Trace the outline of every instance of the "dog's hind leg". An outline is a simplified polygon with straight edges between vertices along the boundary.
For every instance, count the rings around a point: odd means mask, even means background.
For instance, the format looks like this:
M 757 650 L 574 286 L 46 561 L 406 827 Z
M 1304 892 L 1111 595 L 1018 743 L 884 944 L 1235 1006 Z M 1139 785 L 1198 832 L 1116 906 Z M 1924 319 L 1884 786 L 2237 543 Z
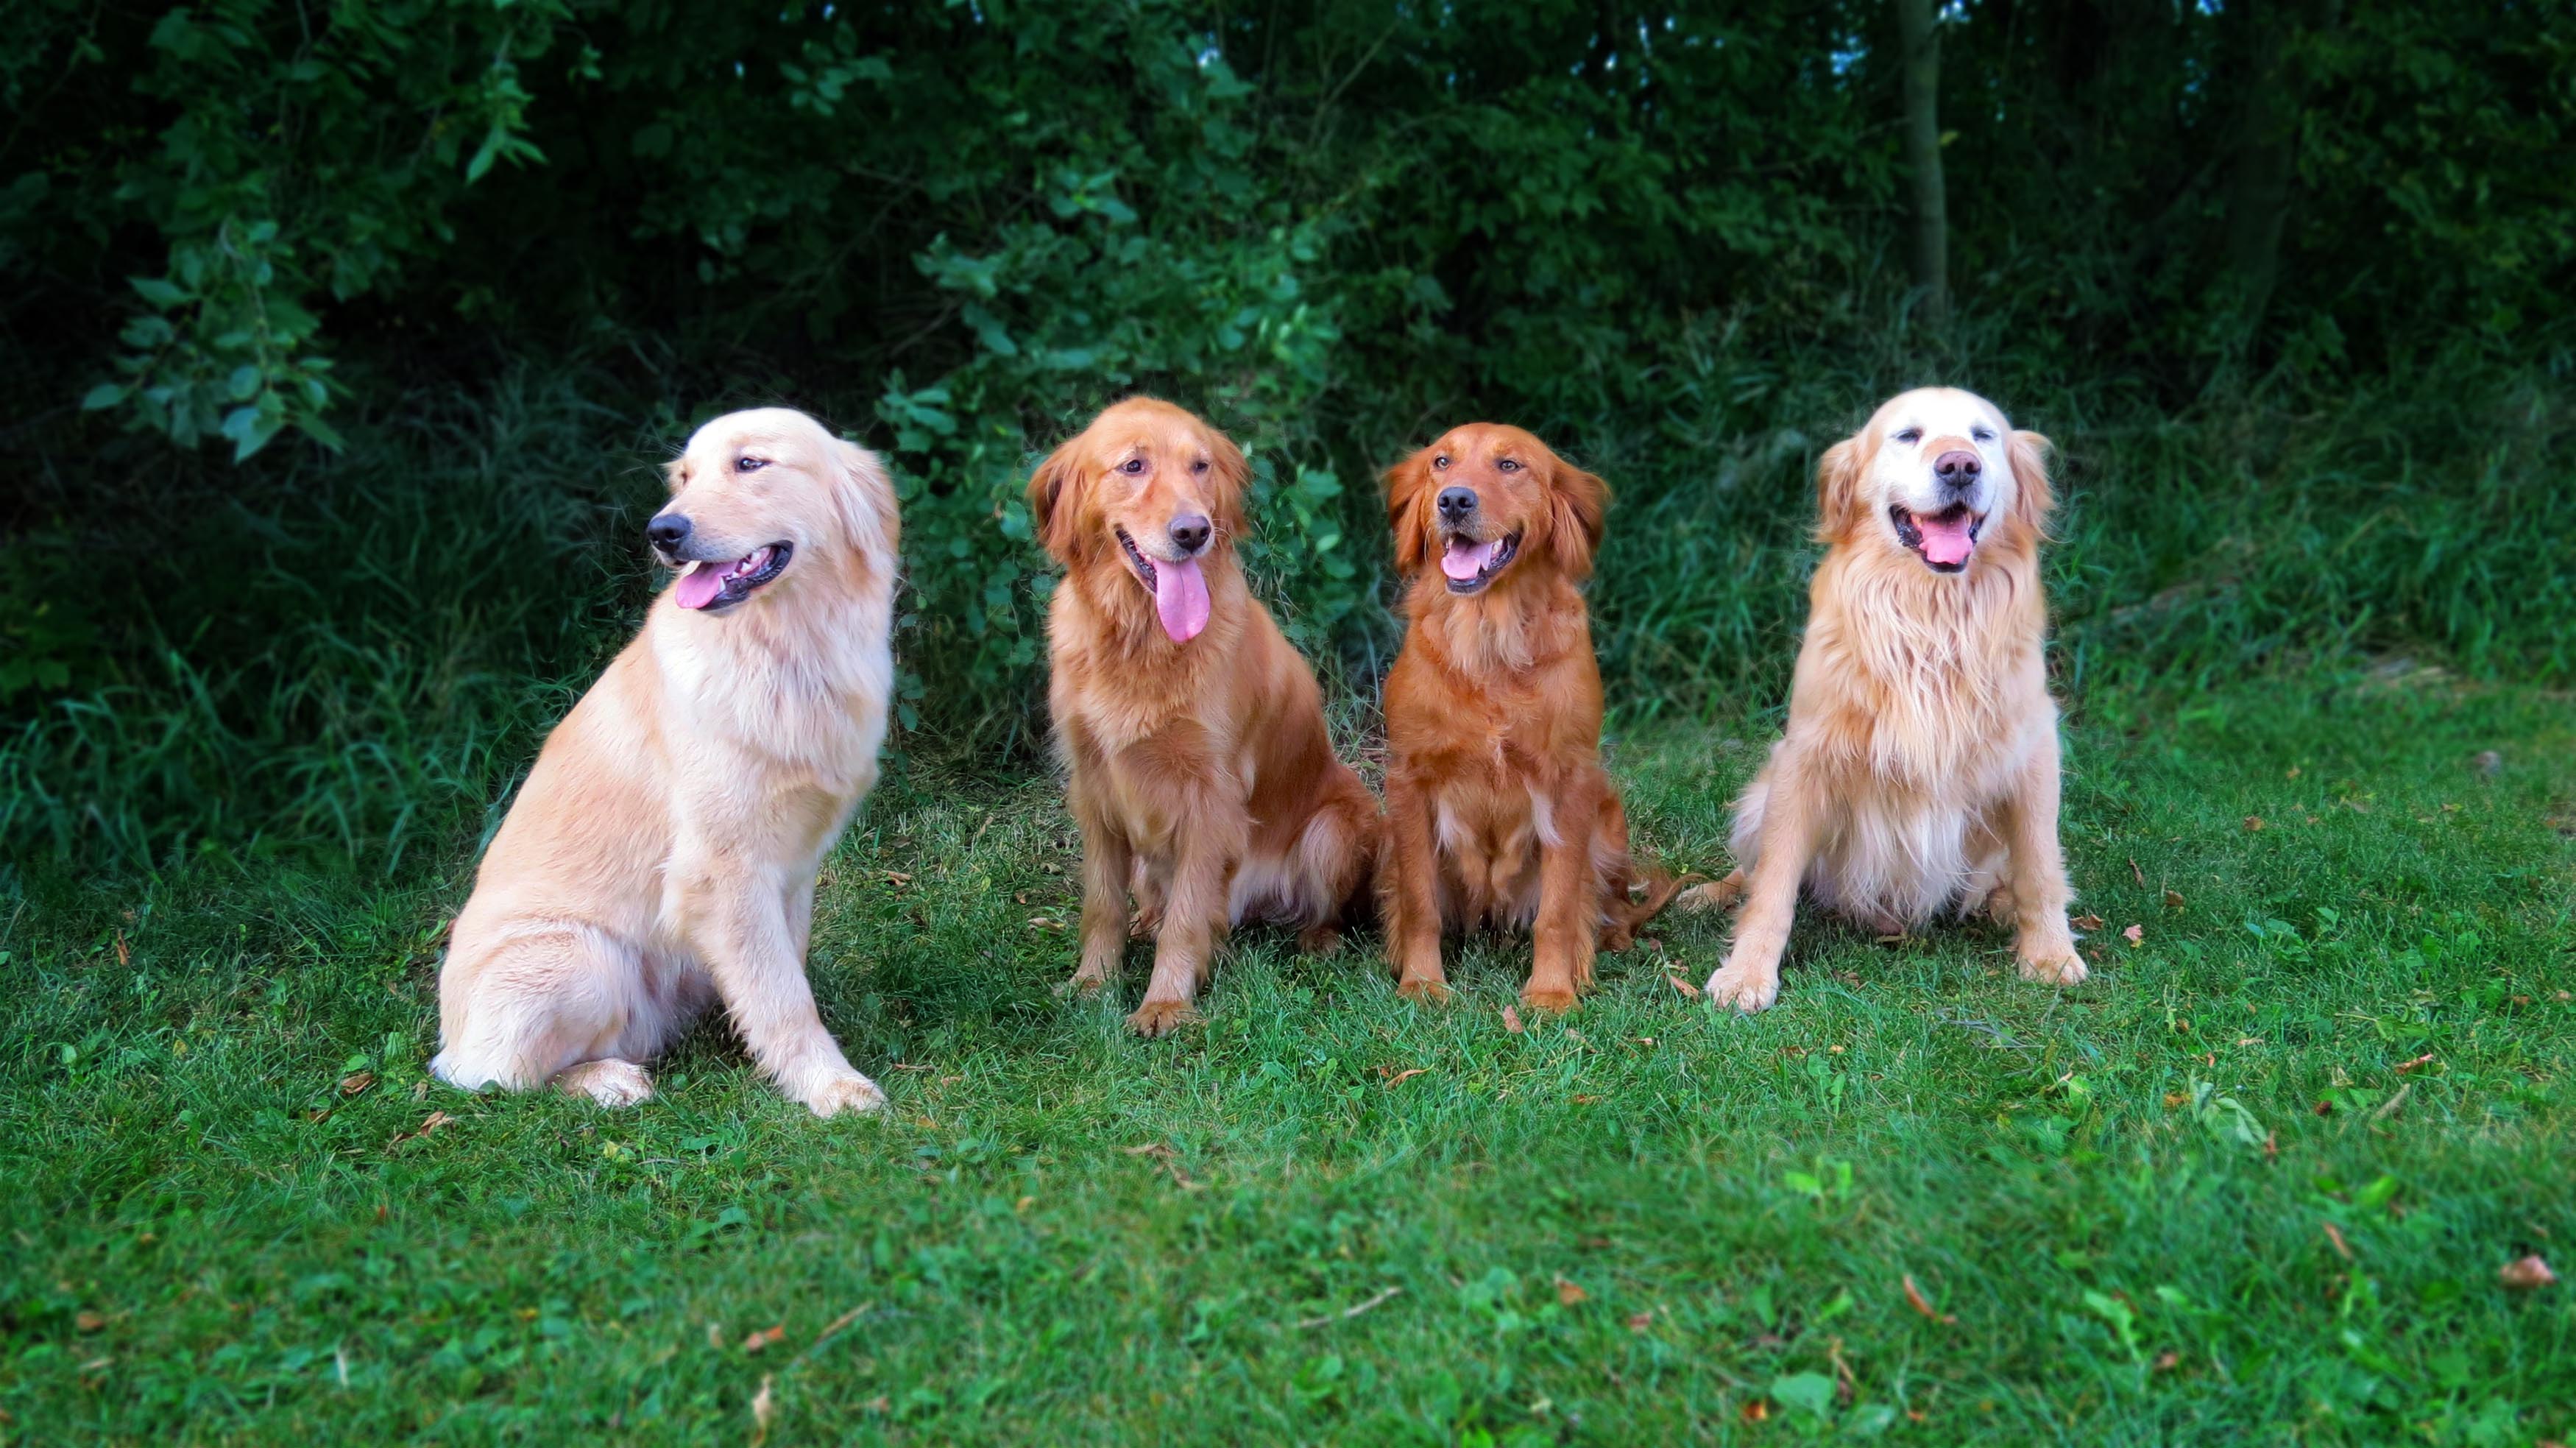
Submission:
M 649 1098 L 651 1080 L 638 1061 L 653 1054 L 688 1007 L 686 988 L 655 991 L 636 947 L 592 927 L 566 926 L 512 936 L 484 950 L 456 1001 L 443 1001 L 443 1048 L 429 1065 L 435 1077 L 464 1089 L 526 1090 L 547 1083 L 612 1107 Z
M 1349 777 L 1347 790 L 1318 810 L 1301 835 L 1289 866 L 1297 878 L 1295 890 L 1300 903 L 1300 951 L 1325 954 L 1338 948 L 1343 927 L 1366 912 L 1371 901 L 1385 824 L 1375 803 L 1355 777 Z

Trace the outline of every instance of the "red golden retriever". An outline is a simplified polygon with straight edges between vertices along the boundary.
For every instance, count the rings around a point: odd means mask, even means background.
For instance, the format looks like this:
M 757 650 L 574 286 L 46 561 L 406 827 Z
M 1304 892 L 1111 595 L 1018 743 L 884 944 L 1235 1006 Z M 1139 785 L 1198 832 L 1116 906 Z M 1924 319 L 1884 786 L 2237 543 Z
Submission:
M 1084 836 L 1084 904 L 1076 991 L 1099 990 L 1115 977 L 1129 932 L 1128 892 L 1136 894 L 1138 929 L 1155 937 L 1155 965 L 1142 1004 L 1127 1020 L 1138 1035 L 1159 1036 L 1196 1017 L 1192 1002 L 1228 929 L 1251 918 L 1300 926 L 1302 948 L 1329 948 L 1348 909 L 1364 900 L 1383 828 L 1375 798 L 1331 749 L 1315 676 L 1249 591 L 1234 554 L 1247 475 L 1244 455 L 1221 433 L 1182 408 L 1145 398 L 1113 405 L 1043 462 L 1030 481 L 1028 501 L 1043 545 L 1068 571 L 1050 606 L 1051 706 L 1059 749 L 1070 770 L 1070 803 Z
M 1399 571 L 1411 576 L 1406 643 L 1386 681 L 1388 854 L 1380 879 L 1389 955 L 1405 996 L 1436 1001 L 1448 995 L 1441 955 L 1442 932 L 1487 924 L 1534 928 L 1534 963 L 1521 1000 L 1537 1010 L 1567 1011 L 1592 983 L 1595 953 L 1626 948 L 1634 928 L 1662 908 L 1678 884 L 1657 874 L 1644 901 L 1631 902 L 1632 868 L 1624 809 L 1598 757 L 1603 697 L 1582 593 L 1603 529 L 1609 490 L 1600 478 L 1566 463 L 1526 430 L 1482 423 L 1460 426 L 1389 471 L 1388 498 Z

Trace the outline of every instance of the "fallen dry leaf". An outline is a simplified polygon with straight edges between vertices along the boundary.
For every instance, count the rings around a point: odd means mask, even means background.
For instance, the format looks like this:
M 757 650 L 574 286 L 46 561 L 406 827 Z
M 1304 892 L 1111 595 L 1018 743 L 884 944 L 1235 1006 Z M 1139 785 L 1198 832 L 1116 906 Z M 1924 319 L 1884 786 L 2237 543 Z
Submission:
M 2160 1373 L 2173 1370 L 2180 1362 L 2179 1354 L 2172 1350 L 2166 1350 L 2158 1355 L 2153 1364 L 2153 1370 Z
M 2258 816 L 2246 816 L 2243 821 L 2243 827 L 2246 832 L 2260 832 L 2264 827 L 2264 821 Z
M 2436 1061 L 2435 1055 L 2428 1053 L 2398 1064 L 2394 1068 L 2400 1073 L 2410 1073 Z
M 1502 1008 L 1502 1019 L 1507 1033 L 1519 1034 L 1524 1032 L 1524 1027 L 1515 1007 L 1507 1005 Z
M 891 1404 L 889 1395 L 881 1394 L 859 1405 L 863 1411 L 880 1414 L 890 1411 Z
M 2167 889 L 2164 893 L 2164 903 L 2167 908 L 2179 909 L 2185 906 L 2185 898 L 2177 891 Z
M 2324 1100 L 2319 1100 L 2313 1109 L 2314 1114 L 2320 1117 L 2331 1116 L 2333 1109 L 2331 1102 Z
M 343 1077 L 338 1084 L 339 1093 L 345 1097 L 353 1097 L 364 1092 L 374 1084 L 377 1078 L 373 1072 L 362 1070 Z
M 1386 1083 L 1389 1089 L 1412 1077 L 1427 1073 L 1427 1068 L 1410 1068 L 1386 1076 Z M 1381 1073 L 1385 1074 L 1385 1067 L 1380 1067 Z
M 2169 1108 L 2177 1107 L 2181 1105 L 2188 1099 L 2183 1093 L 2175 1092 L 2167 1092 L 2164 1097 L 2164 1104 Z
M 2340 1230 L 2334 1223 L 2322 1223 L 2324 1233 L 2339 1256 L 2348 1261 L 2353 1260 L 2353 1254 Z
M 2143 933 L 2142 925 L 2132 924 L 2124 929 L 2121 933 L 2122 937 L 2133 947 L 2137 946 L 2142 943 Z
M 1065 922 L 1045 916 L 1032 917 L 1028 922 L 1028 927 L 1047 930 L 1062 930 L 1068 927 Z
M 2557 1277 L 2539 1255 L 2529 1255 L 2503 1265 L 2499 1272 L 2499 1281 L 2508 1289 L 2525 1291 L 2541 1289 L 2553 1285 Z
M 1590 1294 L 1579 1285 L 1559 1274 L 1555 1279 L 1555 1291 L 1561 1305 L 1571 1307 L 1588 1300 Z
M 881 872 L 887 884 L 898 887 L 910 884 L 913 880 L 913 875 L 899 871 L 888 870 Z
M 1772 1415 L 1768 1399 L 1758 1397 L 1747 1401 L 1740 1407 L 1739 1414 L 1742 1421 L 1749 1424 L 1763 1423 Z
M 1640 1311 L 1629 1316 L 1626 1320 L 1626 1325 L 1632 1332 L 1643 1333 L 1652 1326 L 1652 1312 Z
M 2103 926 L 2103 921 L 2099 916 L 2088 912 L 2073 918 L 2069 923 L 2076 929 L 2086 931 L 2099 931 Z
M 1686 997 L 1697 999 L 1701 994 L 1700 989 L 1681 977 L 1668 975 L 1665 980 L 1679 993 Z
M 775 1405 L 772 1388 L 772 1375 L 765 1373 L 751 1404 L 756 1430 L 753 1441 L 755 1448 L 764 1441 L 775 1413 Z
M 753 1331 L 744 1338 L 741 1347 L 746 1354 L 756 1354 L 783 1339 L 786 1334 L 783 1324 L 777 1324 L 767 1329 Z
M 1957 1323 L 1956 1315 L 1942 1313 L 1936 1310 L 1920 1290 L 1909 1272 L 1901 1277 L 1901 1285 L 1907 1301 L 1917 1312 L 1929 1319 L 1946 1325 Z
M 1574 1103 L 1587 1105 L 1596 1104 L 1602 1100 L 1602 1096 L 1590 1094 L 1576 1094 L 1571 1098 Z
M 75 1322 L 76 1329 L 84 1334 L 98 1331 L 105 1326 L 106 1319 L 102 1314 L 94 1310 L 83 1310 L 76 1315 Z
M 2143 873 L 2134 857 L 2129 857 L 2127 861 L 2133 873 L 2133 878 L 2142 890 L 2145 886 Z
M 115 934 L 114 943 L 115 954 L 120 967 L 130 966 L 131 955 L 123 929 L 118 929 Z

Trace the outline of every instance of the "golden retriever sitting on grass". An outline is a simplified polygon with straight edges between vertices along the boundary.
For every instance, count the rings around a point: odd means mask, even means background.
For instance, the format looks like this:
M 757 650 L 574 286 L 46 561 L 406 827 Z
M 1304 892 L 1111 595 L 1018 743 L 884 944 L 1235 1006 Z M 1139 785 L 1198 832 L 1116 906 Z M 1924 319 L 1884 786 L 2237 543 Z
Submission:
M 820 1020 L 805 972 L 817 868 L 876 779 L 892 673 L 889 638 L 898 541 L 897 507 L 880 461 L 798 411 L 760 408 L 708 422 L 667 470 L 673 497 L 645 530 L 660 560 L 681 571 L 634 639 L 551 735 L 480 866 L 475 891 L 455 923 L 440 983 L 442 1048 L 430 1069 L 463 1089 L 557 1087 L 614 1107 L 652 1093 L 644 1064 L 711 1000 L 721 1001 L 761 1071 L 818 1116 L 880 1108 L 883 1092 L 849 1063 Z
M 2042 435 L 2016 431 L 1989 401 L 1957 389 L 1918 389 L 1888 400 L 1858 434 L 1828 449 L 1819 467 L 1820 538 L 1830 545 L 1811 582 L 1811 614 L 1796 666 L 1786 733 L 1738 804 L 1731 838 L 1737 873 L 1686 894 L 1684 904 L 1708 908 L 1744 900 L 1730 956 L 1705 984 L 1710 1000 L 1751 1013 L 1771 1006 L 1800 886 L 1822 904 L 1884 934 L 1923 924 L 1948 905 L 2014 925 L 2023 977 L 2068 986 L 2086 978 L 2066 916 L 2070 895 L 2059 848 L 2060 760 L 2056 707 L 2047 692 L 2042 650 L 2046 619 L 2038 556 L 2052 502 Z
M 1249 591 L 1234 555 L 1248 468 L 1231 440 L 1188 411 L 1150 398 L 1114 404 L 1035 469 L 1027 496 L 1040 541 L 1068 572 L 1050 603 L 1050 707 L 1085 848 L 1080 962 L 1070 987 L 1093 992 L 1115 979 L 1129 933 L 1128 894 L 1137 896 L 1137 931 L 1155 936 L 1155 965 L 1142 1002 L 1127 1022 L 1138 1035 L 1157 1037 L 1197 1018 L 1192 1004 L 1225 932 L 1250 918 L 1299 926 L 1303 948 L 1325 948 L 1371 878 L 1381 828 L 1378 805 L 1352 769 L 1333 754 L 1314 674 Z

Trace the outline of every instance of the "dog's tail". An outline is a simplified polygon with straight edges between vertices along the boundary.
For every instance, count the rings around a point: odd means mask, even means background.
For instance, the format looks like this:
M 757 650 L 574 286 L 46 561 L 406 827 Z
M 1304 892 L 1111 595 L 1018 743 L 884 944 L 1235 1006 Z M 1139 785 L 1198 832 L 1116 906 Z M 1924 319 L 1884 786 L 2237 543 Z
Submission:
M 1732 908 L 1742 900 L 1748 885 L 1743 871 L 1738 869 L 1720 880 L 1700 885 L 1681 894 L 1677 902 L 1687 911 L 1714 911 Z
M 1674 876 L 1662 870 L 1645 871 L 1637 880 L 1622 883 L 1606 904 L 1599 942 L 1600 950 L 1613 953 L 1626 949 L 1632 943 L 1635 931 L 1652 920 L 1671 904 L 1678 893 L 1705 878 L 1697 875 Z M 1646 889 L 1641 897 L 1631 897 L 1630 886 L 1641 882 Z

